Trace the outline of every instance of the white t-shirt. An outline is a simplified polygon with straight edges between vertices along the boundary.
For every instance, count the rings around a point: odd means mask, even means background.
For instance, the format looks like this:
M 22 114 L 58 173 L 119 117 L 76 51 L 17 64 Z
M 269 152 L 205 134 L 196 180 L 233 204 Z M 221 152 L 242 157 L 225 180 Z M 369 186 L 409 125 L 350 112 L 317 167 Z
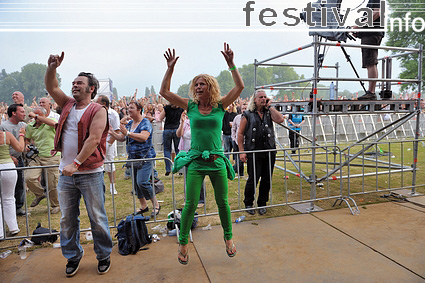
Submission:
M 89 105 L 84 108 L 77 110 L 74 105 L 71 110 L 66 120 L 62 130 L 62 157 L 59 168 L 60 171 L 63 171 L 63 169 L 66 165 L 71 164 L 78 154 L 78 123 Z M 99 172 L 104 171 L 103 166 L 90 170 L 78 171 L 73 174 L 87 174 Z
M 46 117 L 52 119 L 57 122 L 59 121 L 60 115 L 58 113 L 54 112 L 51 110 L 48 116 Z
M 109 124 L 112 128 L 115 131 L 120 129 L 120 121 L 119 114 L 114 110 L 110 108 L 108 110 L 108 118 Z M 111 136 L 108 132 L 107 141 L 107 142 L 110 140 Z

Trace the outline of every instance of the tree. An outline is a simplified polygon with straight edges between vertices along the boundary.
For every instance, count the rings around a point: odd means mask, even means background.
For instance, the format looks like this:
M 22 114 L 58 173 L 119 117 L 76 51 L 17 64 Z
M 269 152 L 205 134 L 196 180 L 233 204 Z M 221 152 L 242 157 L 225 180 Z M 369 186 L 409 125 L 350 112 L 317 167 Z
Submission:
M 422 0 L 413 1 L 411 0 L 388 0 L 391 9 L 391 13 L 389 17 L 391 19 L 399 18 L 403 20 L 401 25 L 394 25 L 394 30 L 387 33 L 388 35 L 387 46 L 402 47 L 418 48 L 420 44 L 425 45 L 425 33 L 421 21 L 416 21 L 415 31 L 411 26 L 412 20 L 411 20 L 406 27 L 406 22 L 404 19 L 407 12 L 411 12 L 410 19 L 420 18 L 424 21 L 425 17 L 425 11 Z M 399 57 L 398 58 L 402 71 L 399 77 L 403 79 L 408 79 L 417 78 L 418 74 L 418 53 Z M 416 89 L 416 84 L 409 85 L 402 85 L 401 89 L 403 90 L 412 89 L 410 90 Z M 425 80 L 425 65 L 423 61 L 422 66 L 422 80 Z M 424 83 L 422 84 L 422 93 L 425 89 Z M 396 49 L 393 53 L 399 53 Z
M 297 80 L 304 78 L 299 76 L 292 67 L 259 67 L 256 74 L 257 86 L 267 85 L 275 83 Z M 248 65 L 244 65 L 238 69 L 244 82 L 245 87 L 241 94 L 242 98 L 250 97 L 254 92 L 254 67 L 253 63 Z M 234 86 L 233 78 L 230 72 L 224 69 L 216 78 L 220 86 L 221 95 L 226 95 Z M 185 84 L 180 86 L 177 93 L 182 97 L 188 97 L 189 84 Z M 282 97 L 286 93 L 291 93 L 292 91 L 279 90 L 277 95 Z M 300 98 L 302 91 L 298 90 L 293 90 L 296 98 Z M 291 98 L 291 94 L 288 96 Z
M 2 71 L 0 77 L 0 101 L 3 101 L 11 105 L 12 101 L 11 96 L 14 91 L 20 91 L 24 94 L 25 98 L 25 103 L 30 104 L 34 97 L 40 97 L 44 96 L 46 92 L 44 84 L 44 76 L 47 66 L 42 64 L 35 63 L 31 63 L 26 65 L 21 68 L 21 72 L 15 72 L 8 74 L 4 68 Z M 61 81 L 59 74 L 56 74 L 60 85 Z
M 156 94 L 153 84 L 150 89 L 150 94 Z
M 150 90 L 147 86 L 145 89 L 145 97 L 149 97 L 150 91 Z
M 10 104 L 13 102 L 11 96 L 14 91 L 22 89 L 20 81 L 20 73 L 18 72 L 14 72 L 12 73 L 7 75 L 4 79 L 0 80 L 0 100 Z
M 184 84 L 182 85 L 178 88 L 177 93 L 180 97 L 188 98 L 189 96 L 189 84 Z
M 220 72 L 219 76 L 216 77 L 220 87 L 221 95 L 225 95 L 233 88 L 234 84 L 231 73 L 229 71 L 225 71 L 225 70 Z
M 20 78 L 22 86 L 21 92 L 25 93 L 24 94 L 26 99 L 26 103 L 30 103 L 33 97 L 43 97 L 46 93 L 44 82 L 44 77 L 46 70 L 46 65 L 34 63 L 32 64 L 28 64 L 21 68 Z
M 112 90 L 112 97 L 117 100 L 118 100 L 118 91 L 116 87 L 113 87 Z

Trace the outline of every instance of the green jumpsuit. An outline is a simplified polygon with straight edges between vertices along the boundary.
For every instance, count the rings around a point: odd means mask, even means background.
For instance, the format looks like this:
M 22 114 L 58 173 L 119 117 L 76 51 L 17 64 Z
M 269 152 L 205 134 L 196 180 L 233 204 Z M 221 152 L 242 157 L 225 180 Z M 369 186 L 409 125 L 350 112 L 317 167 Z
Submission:
M 224 238 L 228 240 L 232 239 L 232 226 L 230 208 L 228 202 L 228 183 L 227 179 L 234 179 L 234 172 L 229 160 L 223 154 L 221 138 L 222 121 L 225 111 L 221 103 L 209 113 L 205 115 L 200 113 L 198 109 L 198 105 L 189 99 L 187 112 L 190 120 L 191 132 L 191 148 L 188 153 L 180 151 L 175 161 L 173 172 L 177 172 L 183 165 L 188 167 L 186 182 L 186 201 L 185 206 L 182 212 L 179 240 L 180 244 L 184 245 L 188 243 L 188 237 L 200 195 L 200 188 L 205 176 L 208 175 L 210 179 L 214 189 L 215 198 L 218 208 L 219 215 L 224 232 Z M 222 157 L 210 162 L 199 160 L 200 157 L 207 159 L 210 153 L 217 154 Z

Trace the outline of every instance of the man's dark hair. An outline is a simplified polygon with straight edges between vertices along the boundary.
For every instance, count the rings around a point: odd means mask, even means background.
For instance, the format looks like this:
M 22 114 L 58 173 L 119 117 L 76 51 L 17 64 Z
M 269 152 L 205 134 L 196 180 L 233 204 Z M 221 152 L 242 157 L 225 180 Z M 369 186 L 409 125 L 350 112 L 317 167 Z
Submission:
M 100 102 L 106 106 L 108 108 L 110 107 L 110 103 L 109 98 L 105 95 L 99 95 L 98 99 L 99 98 L 100 98 Z
M 94 99 L 97 93 L 97 91 L 99 87 L 99 83 L 97 79 L 92 73 L 81 72 L 77 75 L 79 76 L 83 76 L 88 78 L 88 81 L 89 87 L 94 86 L 94 90 L 92 94 L 91 95 L 91 99 Z
M 12 118 L 12 113 L 17 111 L 18 106 L 19 107 L 23 107 L 23 105 L 21 104 L 13 104 L 9 106 L 7 112 L 7 113 L 10 119 L 11 116 Z

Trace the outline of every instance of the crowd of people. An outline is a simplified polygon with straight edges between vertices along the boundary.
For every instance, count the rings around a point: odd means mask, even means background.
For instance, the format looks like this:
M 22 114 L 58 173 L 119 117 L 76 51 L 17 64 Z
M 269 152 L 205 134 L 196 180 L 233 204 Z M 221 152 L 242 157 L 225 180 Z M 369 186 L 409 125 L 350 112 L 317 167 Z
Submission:
M 1 188 L 0 239 L 4 238 L 4 222 L 7 226 L 8 236 L 16 236 L 20 232 L 16 217 L 28 214 L 24 209 L 26 187 L 35 196 L 29 207 L 36 207 L 45 198 L 49 199 L 50 214 L 61 213 L 60 241 L 63 255 L 68 260 L 65 272 L 68 277 L 75 276 L 84 252 L 79 242 L 79 199 L 83 196 L 90 221 L 98 263 L 98 274 L 104 274 L 109 270 L 111 263 L 112 242 L 105 209 L 104 172 L 109 176 L 109 192 L 113 195 L 118 194 L 115 184 L 115 165 L 103 162 L 114 161 L 117 154 L 116 141 L 125 142 L 128 159 L 147 159 L 157 157 L 152 140 L 154 132 L 153 121 L 161 125 L 165 163 L 165 176 L 184 171 L 186 179 L 185 205 L 182 214 L 179 238 L 178 261 L 182 264 L 188 264 L 188 237 L 196 209 L 204 205 L 205 197 L 204 177 L 208 176 L 212 184 L 221 222 L 226 251 L 229 258 L 237 255 L 233 238 L 230 209 L 228 201 L 228 179 L 233 180 L 236 174 L 243 176 L 246 162 L 248 178 L 245 186 L 244 201 L 246 212 L 252 215 L 257 211 L 261 215 L 265 215 L 276 155 L 275 136 L 273 122 L 281 123 L 288 118 L 290 144 L 292 149 L 298 147 L 298 137 L 304 120 L 303 115 L 294 114 L 285 116 L 272 106 L 271 99 L 264 90 L 257 90 L 250 98 L 240 98 L 244 83 L 233 60 L 235 55 L 226 42 L 222 53 L 234 81 L 234 87 L 226 94 L 221 94 L 217 80 L 208 74 L 199 74 L 192 79 L 189 89 L 189 98 L 183 98 L 170 91 L 171 78 L 178 59 L 174 50 L 168 49 L 164 55 L 168 66 L 162 82 L 160 93 L 137 99 L 137 90 L 130 98 L 112 99 L 105 95 L 97 94 L 98 82 L 93 74 L 80 72 L 72 84 L 72 98 L 60 90 L 55 71 L 63 63 L 64 55 L 50 55 L 44 83 L 49 94 L 33 101 L 29 106 L 25 104 L 24 94 L 18 90 L 12 93 L 13 104 L 0 103 L 1 120 L 0 129 L 0 169 L 27 167 L 32 169 L 2 171 Z M 161 207 L 155 195 L 152 180 L 158 177 L 154 161 L 147 160 L 128 164 L 134 187 L 134 192 L 140 203 L 138 214 L 149 213 L 148 201 L 151 201 L 153 219 L 160 213 Z M 172 164 L 172 144 L 177 155 Z M 231 151 L 242 153 L 231 160 Z M 53 167 L 43 169 L 35 167 L 58 165 L 60 169 Z M 259 184 L 257 199 L 254 192 Z M 286 94 L 282 101 L 290 101 Z M 254 154 L 244 151 L 261 151 Z

